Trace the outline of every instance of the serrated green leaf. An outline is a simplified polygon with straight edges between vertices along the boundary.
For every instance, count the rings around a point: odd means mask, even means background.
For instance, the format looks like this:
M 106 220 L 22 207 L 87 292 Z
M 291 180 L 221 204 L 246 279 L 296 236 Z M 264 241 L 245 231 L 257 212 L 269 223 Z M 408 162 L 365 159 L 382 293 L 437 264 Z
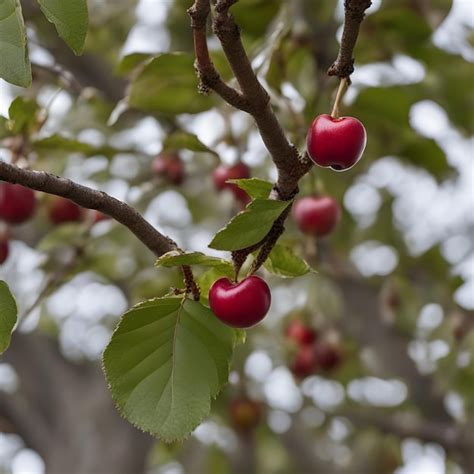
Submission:
M 3 0 L 0 4 L 0 77 L 13 84 L 23 87 L 27 87 L 31 85 L 31 67 L 29 61 L 26 32 L 19 0 Z
M 264 264 L 265 269 L 278 276 L 285 278 L 291 278 L 305 275 L 311 271 L 311 268 L 306 261 L 295 254 L 292 249 L 283 245 L 276 244 Z
M 271 182 L 257 178 L 251 178 L 249 179 L 235 179 L 227 180 L 228 183 L 235 183 L 238 187 L 242 189 L 253 199 L 261 198 L 262 199 L 267 199 L 274 185 Z
M 88 28 L 88 19 L 87 0 L 38 0 L 41 9 L 47 20 L 53 23 L 59 35 L 74 52 L 77 55 L 81 54 L 83 51 Z
M 209 413 L 211 403 L 228 379 L 229 367 L 235 341 L 235 332 L 220 322 L 209 309 L 194 301 L 173 297 L 166 297 L 152 300 L 139 304 L 124 314 L 104 353 L 103 362 L 106 375 L 113 397 L 122 415 L 134 425 L 168 442 L 183 438 L 199 425 Z
M 164 142 L 163 147 L 165 151 L 174 151 L 182 149 L 186 149 L 197 152 L 207 152 L 218 156 L 217 153 L 209 148 L 199 140 L 199 138 L 194 134 L 180 130 L 168 135 Z
M 8 285 L 3 281 L 0 280 L 0 355 L 9 347 L 12 332 L 17 320 L 17 308 L 15 300 L 9 289 Z
M 33 100 L 19 96 L 12 102 L 9 108 L 9 120 L 7 126 L 13 134 L 18 134 L 32 128 L 36 121 L 36 113 L 38 112 L 39 108 L 38 104 Z
M 177 251 L 169 251 L 158 259 L 155 264 L 158 268 L 159 266 L 170 267 L 188 265 L 199 265 L 209 267 L 214 267 L 233 270 L 232 262 L 221 258 L 208 256 L 200 252 L 181 253 Z
M 197 113 L 210 109 L 214 103 L 212 98 L 201 95 L 197 93 L 198 81 L 194 69 L 194 60 L 191 55 L 184 53 L 165 53 L 157 56 L 148 62 L 132 82 L 128 99 L 129 106 L 148 112 L 173 115 L 183 113 Z
M 238 214 L 221 230 L 216 234 L 209 247 L 219 250 L 228 250 L 232 251 L 245 248 L 260 242 L 267 234 L 270 230 L 274 222 L 291 202 L 285 201 L 262 199 L 256 199 L 249 204 L 243 211 Z

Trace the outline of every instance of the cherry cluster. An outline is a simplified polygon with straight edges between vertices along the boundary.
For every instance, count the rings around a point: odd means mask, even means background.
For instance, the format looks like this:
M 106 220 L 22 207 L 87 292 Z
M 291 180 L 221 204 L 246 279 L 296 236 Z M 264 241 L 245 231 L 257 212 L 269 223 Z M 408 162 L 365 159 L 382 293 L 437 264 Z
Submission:
M 310 326 L 298 319 L 291 320 L 285 330 L 285 337 L 295 350 L 294 355 L 290 364 L 290 369 L 296 378 L 303 378 L 316 373 L 328 373 L 339 367 L 342 361 L 342 352 L 338 342 L 325 335 L 321 334 Z
M 8 257 L 9 253 L 9 247 L 10 233 L 9 226 L 22 224 L 33 218 L 38 208 L 38 199 L 34 191 L 21 185 L 8 183 L 4 182 L 0 182 L 0 221 L 3 221 L 6 225 L 0 233 L 0 264 L 4 263 Z M 105 215 L 97 211 L 88 211 L 84 209 L 68 199 L 59 196 L 55 196 L 48 202 L 47 211 L 48 219 L 52 225 L 57 225 L 68 222 L 78 222 L 90 218 L 92 224 L 107 218 Z

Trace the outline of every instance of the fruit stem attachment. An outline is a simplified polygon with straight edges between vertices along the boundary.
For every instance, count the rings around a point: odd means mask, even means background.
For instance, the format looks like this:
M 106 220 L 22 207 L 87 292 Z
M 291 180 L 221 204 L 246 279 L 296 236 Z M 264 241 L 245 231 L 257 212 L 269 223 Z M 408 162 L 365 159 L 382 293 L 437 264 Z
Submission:
M 340 114 L 339 109 L 340 104 L 342 100 L 349 85 L 349 81 L 347 77 L 343 77 L 340 81 L 338 89 L 333 108 L 331 113 L 331 117 L 334 119 L 339 119 Z

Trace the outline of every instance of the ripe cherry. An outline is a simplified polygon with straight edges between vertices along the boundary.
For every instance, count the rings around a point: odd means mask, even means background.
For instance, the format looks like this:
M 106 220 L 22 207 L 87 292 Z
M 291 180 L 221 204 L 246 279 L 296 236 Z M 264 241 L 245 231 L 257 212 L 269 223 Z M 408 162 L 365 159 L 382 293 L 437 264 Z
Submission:
M 163 178 L 170 183 L 176 185 L 180 185 L 184 181 L 185 175 L 185 167 L 178 153 L 162 153 L 155 157 L 152 163 L 152 169 L 155 175 Z
M 71 200 L 58 196 L 53 198 L 50 206 L 48 215 L 50 220 L 53 224 L 59 224 L 67 222 L 77 222 L 81 220 L 83 216 L 83 209 Z
M 294 205 L 293 214 L 295 220 L 300 230 L 304 233 L 319 236 L 327 235 L 333 231 L 340 219 L 341 215 L 340 207 L 337 201 L 333 198 L 329 196 L 309 196 L 297 200 Z
M 210 308 L 219 319 L 226 324 L 233 327 L 246 328 L 253 326 L 262 320 L 268 312 L 271 302 L 271 297 L 270 290 L 266 282 L 258 276 L 253 275 L 244 279 L 239 283 L 235 283 L 227 278 L 222 278 L 216 281 L 212 286 L 209 292 L 209 300 Z
M 7 240 L 4 240 L 0 241 L 0 264 L 2 264 L 7 260 L 9 253 L 9 241 Z
M 214 184 L 217 190 L 220 191 L 226 189 L 230 190 L 234 194 L 235 198 L 243 204 L 246 204 L 251 200 L 247 193 L 235 184 L 226 182 L 227 180 L 236 179 L 248 179 L 251 175 L 250 169 L 244 162 L 239 162 L 232 166 L 220 165 L 216 168 L 214 170 L 212 175 Z
M 287 326 L 285 332 L 286 338 L 295 342 L 299 345 L 308 345 L 312 344 L 315 340 L 317 335 L 316 331 L 299 320 L 292 320 Z
M 354 117 L 348 117 L 334 118 L 327 114 L 323 114 L 315 118 L 308 132 L 307 139 L 307 150 L 310 157 L 316 164 L 322 167 L 330 167 L 337 171 L 342 171 L 350 168 L 360 159 L 365 148 L 367 139 L 365 129 L 362 123 Z
M 33 216 L 36 208 L 36 197 L 34 191 L 20 185 L 2 182 L 0 185 L 0 218 L 11 224 L 20 224 L 26 221 Z
M 263 411 L 261 403 L 255 401 L 244 396 L 235 399 L 230 402 L 229 411 L 231 422 L 235 429 L 242 432 L 250 431 L 256 428 L 259 424 L 262 418 Z
M 301 345 L 298 349 L 298 351 L 290 367 L 291 372 L 298 378 L 303 378 L 308 376 L 314 373 L 316 368 L 316 358 L 314 350 L 314 345 L 313 344 L 309 345 Z
M 102 221 L 108 220 L 110 219 L 109 216 L 101 212 L 96 210 L 93 210 L 89 212 L 93 213 L 92 214 L 92 223 L 95 224 Z
M 341 364 L 342 360 L 342 355 L 340 347 L 337 344 L 322 340 L 316 343 L 314 349 L 314 353 L 317 367 L 323 371 L 327 372 L 331 371 L 335 369 Z

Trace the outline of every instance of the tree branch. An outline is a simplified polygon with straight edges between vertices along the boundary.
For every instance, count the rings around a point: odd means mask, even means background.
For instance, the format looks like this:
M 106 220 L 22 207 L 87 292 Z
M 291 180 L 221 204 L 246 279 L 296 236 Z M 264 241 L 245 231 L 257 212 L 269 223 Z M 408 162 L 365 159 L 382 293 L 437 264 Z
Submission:
M 371 0 L 345 0 L 344 4 L 345 14 L 343 32 L 339 52 L 336 60 L 331 66 L 328 71 L 328 75 L 332 76 L 336 76 L 340 78 L 348 78 L 354 70 L 354 63 L 353 52 L 359 32 L 360 25 L 365 16 L 365 10 L 371 6 Z
M 307 156 L 302 157 L 295 146 L 288 141 L 276 116 L 270 104 L 270 97 L 259 81 L 253 70 L 241 40 L 240 31 L 233 18 L 229 13 L 229 9 L 237 0 L 218 0 L 215 7 L 216 14 L 213 23 L 213 30 L 220 41 L 225 54 L 241 89 L 241 93 L 223 83 L 210 59 L 206 41 L 205 28 L 206 22 L 210 12 L 210 0 L 195 0 L 194 4 L 188 11 L 192 20 L 198 73 L 203 83 L 216 92 L 231 105 L 252 115 L 257 125 L 263 141 L 267 148 L 279 172 L 276 188 L 278 197 L 285 200 L 290 199 L 294 196 L 299 179 L 307 173 L 313 164 Z
M 97 210 L 110 216 L 125 226 L 147 247 L 158 257 L 169 251 L 178 249 L 176 243 L 168 237 L 161 234 L 135 210 L 124 202 L 120 201 L 105 193 L 76 183 L 68 179 L 56 176 L 46 172 L 23 169 L 0 160 L 0 180 L 21 185 L 36 190 L 66 198 L 85 208 Z

